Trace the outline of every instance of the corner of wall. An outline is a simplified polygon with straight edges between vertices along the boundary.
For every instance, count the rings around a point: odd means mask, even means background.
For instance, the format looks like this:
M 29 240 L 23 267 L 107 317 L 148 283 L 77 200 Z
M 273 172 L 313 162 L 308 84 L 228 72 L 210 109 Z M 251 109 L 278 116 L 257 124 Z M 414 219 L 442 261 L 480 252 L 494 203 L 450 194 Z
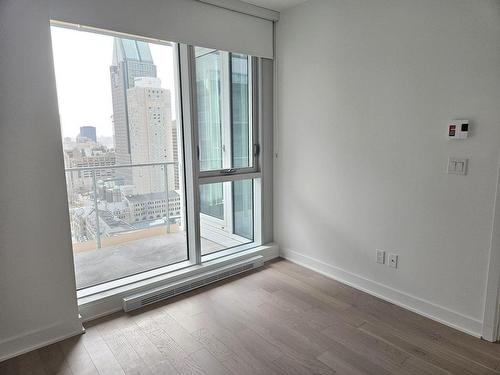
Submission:
M 80 317 L 79 316 L 74 319 L 66 321 L 54 323 L 35 330 L 29 331 L 0 341 L 0 362 L 8 359 L 28 352 L 80 334 L 84 333 L 84 329 L 81 323 Z
M 292 250 L 280 248 L 280 256 L 283 258 L 347 285 L 426 317 L 476 337 L 481 337 L 483 322 L 431 302 L 427 301 L 361 276 Z

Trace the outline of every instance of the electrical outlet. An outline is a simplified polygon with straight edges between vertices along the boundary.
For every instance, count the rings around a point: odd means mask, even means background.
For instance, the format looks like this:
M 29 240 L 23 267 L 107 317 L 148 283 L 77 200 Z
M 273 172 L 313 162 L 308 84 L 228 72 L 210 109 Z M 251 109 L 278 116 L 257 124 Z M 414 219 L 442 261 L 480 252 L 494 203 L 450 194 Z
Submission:
M 381 250 L 376 250 L 376 262 L 380 264 L 385 264 L 385 251 Z
M 398 255 L 394 254 L 389 254 L 388 259 L 388 264 L 390 267 L 397 268 L 398 264 Z

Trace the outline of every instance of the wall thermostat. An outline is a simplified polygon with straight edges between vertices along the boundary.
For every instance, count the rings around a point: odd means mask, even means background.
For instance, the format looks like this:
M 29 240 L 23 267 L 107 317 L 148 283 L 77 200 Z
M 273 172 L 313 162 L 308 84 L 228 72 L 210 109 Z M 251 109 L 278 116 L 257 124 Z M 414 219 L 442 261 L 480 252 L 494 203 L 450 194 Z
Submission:
M 466 139 L 468 138 L 469 126 L 469 121 L 467 120 L 451 120 L 448 126 L 448 139 Z

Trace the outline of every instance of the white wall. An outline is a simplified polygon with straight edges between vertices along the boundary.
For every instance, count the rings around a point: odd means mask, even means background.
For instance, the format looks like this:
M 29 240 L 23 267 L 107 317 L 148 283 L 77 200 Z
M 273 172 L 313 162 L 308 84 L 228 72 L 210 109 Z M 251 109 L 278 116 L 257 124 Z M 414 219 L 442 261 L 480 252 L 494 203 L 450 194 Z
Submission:
M 77 333 L 81 332 L 75 289 L 75 281 L 64 173 L 64 166 L 51 47 L 49 20 L 54 19 L 160 39 L 196 43 L 269 57 L 273 56 L 273 26 L 272 22 L 191 0 L 152 0 L 139 2 L 135 0 L 0 0 L 0 360 Z M 262 121 L 269 122 L 273 111 L 268 105 Z M 263 236 L 268 241 L 272 240 L 272 232 L 266 231 Z M 265 68 L 270 75 L 272 64 L 266 59 Z M 265 179 L 272 178 L 272 172 L 266 171 Z M 266 85 L 266 93 L 272 92 L 272 85 Z M 266 221 L 272 229 L 270 214 Z M 273 157 L 266 152 L 266 161 Z
M 50 43 L 47 5 L 46 0 L 2 0 L 0 4 L 0 361 L 6 357 L 56 339 L 81 332 L 81 325 L 78 319 L 69 223 L 63 167 L 63 157 Z
M 275 237 L 285 256 L 471 333 L 479 335 L 482 321 L 500 142 L 500 2 L 492 0 L 312 0 L 281 14 L 277 29 L 278 131 L 276 149 L 279 155 L 275 162 Z M 454 118 L 466 118 L 472 121 L 472 137 L 465 141 L 447 141 L 446 122 Z M 468 176 L 446 175 L 448 156 L 470 158 Z M 398 270 L 374 263 L 376 248 L 400 254 Z
M 220 49 L 269 58 L 273 58 L 273 23 L 270 21 L 221 8 L 195 0 L 53 0 L 49 0 L 51 19 L 114 31 L 164 40 Z

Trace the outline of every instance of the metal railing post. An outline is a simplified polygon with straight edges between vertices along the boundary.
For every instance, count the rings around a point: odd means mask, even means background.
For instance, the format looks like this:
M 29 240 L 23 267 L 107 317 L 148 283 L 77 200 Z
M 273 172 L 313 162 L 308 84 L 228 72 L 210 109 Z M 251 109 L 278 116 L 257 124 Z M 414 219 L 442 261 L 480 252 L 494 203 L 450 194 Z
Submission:
M 167 225 L 167 233 L 170 233 L 170 213 L 169 194 L 168 174 L 168 164 L 166 163 L 164 164 L 165 172 L 165 180 L 166 200 L 166 205 Z
M 92 169 L 93 182 L 94 196 L 94 203 L 96 218 L 96 238 L 97 248 L 99 249 L 101 248 L 100 229 L 99 216 L 99 212 L 97 194 L 97 189 L 96 170 Z

